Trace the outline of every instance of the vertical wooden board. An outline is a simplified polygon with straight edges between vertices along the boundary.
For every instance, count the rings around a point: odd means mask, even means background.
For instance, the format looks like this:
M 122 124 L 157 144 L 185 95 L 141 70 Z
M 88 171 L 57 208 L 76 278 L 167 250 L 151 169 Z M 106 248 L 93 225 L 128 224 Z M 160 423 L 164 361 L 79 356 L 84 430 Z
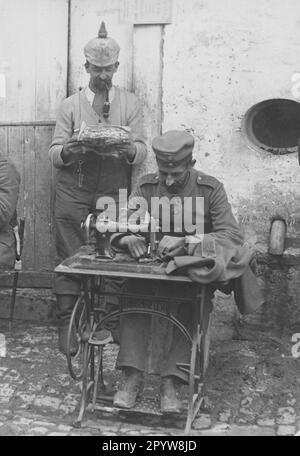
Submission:
M 141 101 L 143 108 L 144 128 L 148 149 L 148 156 L 147 161 L 135 169 L 133 176 L 133 187 L 139 176 L 156 169 L 156 163 L 151 146 L 151 142 L 154 137 L 161 132 L 162 114 L 162 63 L 163 27 L 159 25 L 151 26 L 137 26 L 134 30 L 134 91 Z
M 45 119 L 55 119 L 57 109 L 62 99 L 66 98 L 67 86 L 68 46 L 68 0 L 39 0 L 36 5 L 38 18 L 36 26 L 36 38 L 38 42 L 36 45 L 36 56 L 35 60 L 36 70 L 36 97 L 35 101 L 36 111 L 36 119 L 40 120 Z
M 4 75 L 6 83 L 6 96 L 0 99 L 0 121 L 42 120 L 51 118 L 55 118 L 56 109 L 59 101 L 65 96 L 66 90 L 68 18 L 68 0 L 13 0 L 7 1 L 1 0 L 0 5 L 0 74 Z
M 15 0 L 7 2 L 2 1 L 0 12 L 1 21 L 0 34 L 0 61 L 1 73 L 5 74 L 6 84 L 6 98 L 0 98 L 0 120 L 6 121 L 11 120 L 22 120 L 34 118 L 35 107 L 34 104 L 35 80 L 34 25 L 36 18 L 34 13 L 33 2 L 22 2 Z
M 24 147 L 23 145 L 23 161 L 24 201 L 23 209 L 26 226 L 25 235 L 26 242 L 24 246 L 24 253 L 23 253 L 25 269 L 35 269 L 35 214 L 35 188 L 36 184 L 35 179 L 35 151 L 34 128 L 32 127 L 23 128 Z
M 23 257 L 24 269 L 52 270 L 54 259 L 53 232 L 53 181 L 52 183 L 53 173 L 48 156 L 48 150 L 53 134 L 53 126 L 45 127 L 5 127 L 0 128 L 0 146 L 5 143 L 7 144 L 5 152 L 15 164 L 21 176 L 21 182 L 19 199 L 18 204 L 18 217 L 25 217 L 25 241 Z
M 132 186 L 134 187 L 139 177 L 144 174 L 157 169 L 156 163 L 151 146 L 152 138 L 161 133 L 162 115 L 162 66 L 163 26 L 159 25 L 148 26 L 135 26 L 134 33 L 134 91 L 141 101 L 143 108 L 144 128 L 148 149 L 148 157 L 146 161 L 134 170 Z M 172 328 L 169 323 L 160 318 L 152 317 L 151 326 L 151 334 L 148 370 L 149 373 L 159 373 L 162 364 L 164 360 L 164 350 L 161 349 L 170 343 L 172 332 Z
M 23 212 L 25 220 L 25 239 L 23 255 L 24 263 L 24 269 L 35 269 L 35 214 L 35 189 L 36 185 L 35 176 L 35 150 L 34 127 L 22 127 L 23 139 L 23 146 L 22 150 L 23 154 L 23 186 L 24 190 L 23 199 Z
M 34 226 L 35 236 L 34 240 L 35 244 L 35 268 L 38 270 L 51 270 L 53 261 L 52 254 L 52 227 L 53 223 L 51 209 L 51 168 L 47 153 L 50 145 L 53 134 L 53 127 L 35 127 L 35 200 L 34 209 L 35 215 Z
M 0 125 L 0 154 L 4 155 L 5 157 L 8 153 L 8 149 L 7 144 L 8 139 L 7 128 L 5 127 L 1 127 Z
M 87 85 L 89 79 L 84 67 L 85 59 L 83 51 L 85 45 L 91 39 L 97 37 L 101 22 L 105 22 L 109 36 L 117 41 L 121 48 L 119 58 L 120 66 L 114 77 L 114 83 L 131 91 L 132 85 L 132 74 L 133 24 L 128 24 L 120 23 L 119 19 L 120 11 L 120 2 L 123 0 L 72 0 L 71 4 L 70 37 L 70 68 L 69 88 L 70 94 L 74 93 L 79 87 Z

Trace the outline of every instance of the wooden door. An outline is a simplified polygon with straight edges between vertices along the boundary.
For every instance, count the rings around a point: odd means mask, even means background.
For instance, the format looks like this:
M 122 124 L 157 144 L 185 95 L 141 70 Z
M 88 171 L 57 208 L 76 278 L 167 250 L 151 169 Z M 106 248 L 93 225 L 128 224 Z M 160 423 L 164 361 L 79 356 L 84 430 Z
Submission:
M 134 23 L 125 21 L 126 9 L 131 2 L 134 7 L 136 0 L 101 0 L 71 0 L 70 7 L 70 40 L 69 93 L 74 93 L 79 87 L 87 85 L 88 79 L 84 66 L 85 60 L 83 52 L 84 45 L 91 39 L 97 36 L 101 22 L 104 21 L 109 35 L 120 44 L 119 68 L 114 77 L 113 83 L 133 92 L 140 98 L 143 107 L 144 127 L 145 135 L 148 145 L 148 160 L 133 172 L 133 185 L 137 182 L 138 176 L 156 168 L 155 161 L 150 145 L 151 139 L 161 131 L 162 109 L 162 69 L 163 25 L 134 25 Z
M 149 159 L 135 171 L 133 177 L 133 185 L 141 174 L 154 168 L 155 164 L 150 145 L 151 138 L 160 132 L 162 107 L 161 99 L 163 25 L 136 26 L 121 19 L 127 2 L 119 0 L 0 0 L 0 152 L 10 157 L 16 165 L 21 175 L 21 192 L 18 207 L 19 216 L 26 218 L 25 245 L 23 255 L 23 278 L 20 283 L 26 286 L 50 286 L 48 275 L 38 273 L 53 270 L 55 253 L 53 230 L 53 189 L 55 182 L 52 169 L 48 157 L 48 151 L 53 133 L 58 105 L 67 96 L 75 92 L 79 86 L 85 86 L 89 77 L 85 74 L 83 48 L 87 41 L 97 35 L 102 19 L 106 24 L 109 34 L 120 43 L 120 66 L 113 82 L 134 92 L 139 96 L 143 106 L 145 135 L 149 146 Z
M 163 25 L 136 25 L 123 21 L 124 5 L 131 1 L 133 5 L 136 0 L 104 0 L 100 2 L 96 0 L 71 0 L 70 17 L 70 52 L 69 85 L 70 94 L 75 92 L 79 87 L 87 85 L 88 77 L 84 68 L 85 59 L 83 53 L 84 45 L 91 39 L 97 36 L 101 22 L 104 21 L 109 35 L 119 43 L 121 49 L 119 58 L 120 64 L 118 71 L 114 77 L 113 83 L 134 92 L 141 100 L 143 109 L 144 125 L 144 131 L 148 146 L 148 159 L 133 172 L 133 187 L 141 175 L 151 171 L 156 167 L 151 145 L 151 139 L 161 132 L 162 108 L 162 67 Z M 147 371 L 152 372 L 157 372 L 157 365 L 161 363 L 161 347 L 169 337 L 169 325 L 160 319 L 153 317 L 151 333 L 156 335 L 151 341 L 152 348 Z
M 23 270 L 33 272 L 34 282 L 38 281 L 37 271 L 52 271 L 54 256 L 52 210 L 52 198 L 53 174 L 48 157 L 48 151 L 54 129 L 57 106 L 66 95 L 67 87 L 68 23 L 68 0 L 0 0 L 0 151 L 11 158 L 20 172 L 22 181 L 18 209 L 19 217 L 25 217 L 26 221 L 23 257 Z

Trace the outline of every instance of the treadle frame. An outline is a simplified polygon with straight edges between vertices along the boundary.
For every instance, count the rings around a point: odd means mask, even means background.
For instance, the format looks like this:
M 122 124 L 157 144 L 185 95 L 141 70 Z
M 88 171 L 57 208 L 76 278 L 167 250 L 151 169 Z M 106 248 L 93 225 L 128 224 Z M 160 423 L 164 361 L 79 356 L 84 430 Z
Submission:
M 70 319 L 67 348 L 67 362 L 71 378 L 81 382 L 81 393 L 78 416 L 74 424 L 75 427 L 80 427 L 88 404 L 92 404 L 92 412 L 96 409 L 100 391 L 105 400 L 105 387 L 103 375 L 103 349 L 105 344 L 92 338 L 96 331 L 100 329 L 108 319 L 121 315 L 139 313 L 155 316 L 168 320 L 182 332 L 191 345 L 191 356 L 189 365 L 178 365 L 179 369 L 188 373 L 189 378 L 188 393 L 188 403 L 185 430 L 185 435 L 189 435 L 194 420 L 199 410 L 203 400 L 203 388 L 205 372 L 208 366 L 210 333 L 210 313 L 211 309 L 206 306 L 205 298 L 208 285 L 201 285 L 195 286 L 195 292 L 191 298 L 176 298 L 177 302 L 189 303 L 192 307 L 194 326 L 190 335 L 187 329 L 170 313 L 156 310 L 152 308 L 123 308 L 125 297 L 143 298 L 147 296 L 134 293 L 105 293 L 101 288 L 103 277 L 111 277 L 156 280 L 166 280 L 180 282 L 189 282 L 195 284 L 185 276 L 168 276 L 160 274 L 143 274 L 137 265 L 137 272 L 115 271 L 105 269 L 106 260 L 101 269 L 97 261 L 97 267 L 85 269 L 84 262 L 80 263 L 80 257 L 86 258 L 86 251 L 83 246 L 72 259 L 67 259 L 56 268 L 55 272 L 66 274 L 75 274 L 81 277 L 83 290 L 76 303 Z M 120 310 L 114 312 L 99 320 L 100 309 L 95 306 L 95 296 L 113 295 L 120 297 Z M 79 345 L 79 350 L 75 357 L 70 356 L 70 342 L 72 326 L 76 328 Z M 152 303 L 159 302 L 174 302 L 174 297 L 158 296 L 151 296 Z M 140 413 L 137 406 L 131 412 Z M 75 366 L 78 361 L 81 366 L 76 370 Z M 139 410 L 142 414 L 147 412 Z M 113 406 L 112 410 L 116 410 Z

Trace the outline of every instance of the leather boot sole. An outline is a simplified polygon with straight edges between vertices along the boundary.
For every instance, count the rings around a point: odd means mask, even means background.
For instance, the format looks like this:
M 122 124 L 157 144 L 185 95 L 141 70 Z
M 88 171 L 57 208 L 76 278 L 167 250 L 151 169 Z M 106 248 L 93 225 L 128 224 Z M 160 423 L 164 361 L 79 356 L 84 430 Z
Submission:
M 177 413 L 177 414 L 182 412 L 182 403 L 178 399 L 174 400 L 170 400 L 169 398 L 161 398 L 161 406 L 160 408 L 162 413 L 164 414 L 168 414 Z
M 114 406 L 119 408 L 128 409 L 133 408 L 136 402 L 137 397 L 138 393 L 131 393 L 124 391 L 121 390 L 116 393 L 114 397 L 113 404 Z

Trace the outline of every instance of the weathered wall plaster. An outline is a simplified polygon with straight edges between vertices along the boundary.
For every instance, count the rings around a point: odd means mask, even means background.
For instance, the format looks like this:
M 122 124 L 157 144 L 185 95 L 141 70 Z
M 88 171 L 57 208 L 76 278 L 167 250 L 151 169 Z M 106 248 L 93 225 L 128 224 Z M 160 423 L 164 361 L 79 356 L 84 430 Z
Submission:
M 163 69 L 163 131 L 175 128 L 188 128 L 195 136 L 197 141 L 195 152 L 198 168 L 219 178 L 224 184 L 235 211 L 258 234 L 269 235 L 269 219 L 278 211 L 288 215 L 289 231 L 294 229 L 300 217 L 300 170 L 296 154 L 285 156 L 275 156 L 269 153 L 252 151 L 246 145 L 240 133 L 241 120 L 247 109 L 256 103 L 268 98 L 284 98 L 295 99 L 298 93 L 295 86 L 295 76 L 300 70 L 300 5 L 298 0 L 288 0 L 283 3 L 279 0 L 250 1 L 244 0 L 174 0 L 174 10 L 173 23 L 165 26 Z

